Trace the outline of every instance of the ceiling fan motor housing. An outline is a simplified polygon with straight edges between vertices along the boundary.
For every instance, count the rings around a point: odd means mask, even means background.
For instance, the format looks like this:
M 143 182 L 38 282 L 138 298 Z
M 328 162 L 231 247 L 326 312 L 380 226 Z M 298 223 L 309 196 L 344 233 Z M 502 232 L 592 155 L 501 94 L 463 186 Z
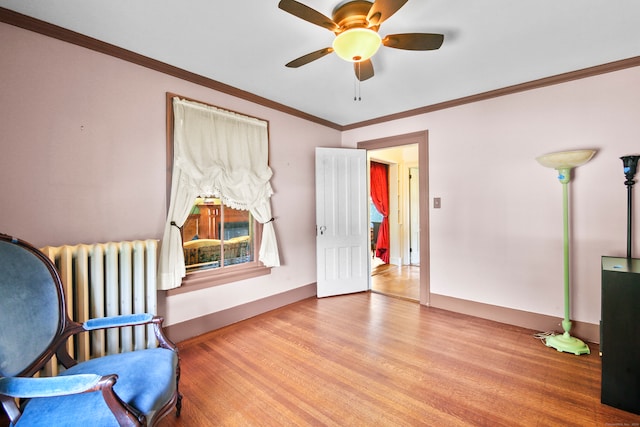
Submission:
M 378 31 L 379 26 L 375 25 L 370 27 L 367 17 L 372 6 L 371 2 L 363 0 L 354 0 L 340 5 L 333 10 L 332 17 L 333 21 L 339 26 L 338 30 L 334 31 L 336 35 L 353 28 L 369 28 L 374 31 Z

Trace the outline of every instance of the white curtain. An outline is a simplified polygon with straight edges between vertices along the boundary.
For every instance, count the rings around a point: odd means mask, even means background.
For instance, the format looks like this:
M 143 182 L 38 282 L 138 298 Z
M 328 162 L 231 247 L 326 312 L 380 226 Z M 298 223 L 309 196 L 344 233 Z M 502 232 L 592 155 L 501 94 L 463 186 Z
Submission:
M 164 290 L 179 287 L 186 272 L 180 229 L 186 220 L 197 195 L 218 197 L 227 206 L 236 209 L 249 210 L 255 219 L 264 225 L 258 259 L 267 267 L 280 266 L 279 255 L 271 211 L 270 198 L 273 193 L 270 183 L 272 172 L 268 165 L 268 139 L 267 122 L 191 101 L 182 100 L 176 97 L 173 101 L 174 123 L 174 158 L 170 204 L 161 247 L 158 271 L 158 288 Z

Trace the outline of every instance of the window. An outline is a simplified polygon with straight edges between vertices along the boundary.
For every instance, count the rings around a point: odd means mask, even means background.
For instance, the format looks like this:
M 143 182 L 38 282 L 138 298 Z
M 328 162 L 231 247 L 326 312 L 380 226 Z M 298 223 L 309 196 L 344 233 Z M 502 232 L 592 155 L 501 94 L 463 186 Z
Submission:
M 203 287 L 234 281 L 269 273 L 270 268 L 280 264 L 270 199 L 273 192 L 270 183 L 272 172 L 268 165 L 268 122 L 259 119 L 220 109 L 213 106 L 167 94 L 167 182 L 169 206 L 160 252 L 158 271 L 158 290 L 171 290 L 185 285 Z
M 182 228 L 182 237 L 187 273 L 200 270 L 222 268 L 226 266 L 241 264 L 253 261 L 255 251 L 253 243 L 254 228 L 253 219 L 249 212 L 230 208 L 221 203 L 220 199 L 209 197 L 203 198 L 199 197 L 193 206 Z

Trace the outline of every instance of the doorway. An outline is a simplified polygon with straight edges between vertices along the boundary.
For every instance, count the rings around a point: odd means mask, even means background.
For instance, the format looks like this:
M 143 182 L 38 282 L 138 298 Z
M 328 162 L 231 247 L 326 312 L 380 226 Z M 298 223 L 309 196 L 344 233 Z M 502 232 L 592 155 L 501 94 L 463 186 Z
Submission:
M 372 285 L 375 279 L 377 283 L 386 282 L 388 286 L 402 284 L 409 287 L 411 282 L 416 288 L 408 299 L 417 299 L 422 305 L 429 305 L 430 299 L 429 276 L 429 245 L 428 232 L 429 228 L 428 191 L 428 132 L 424 131 L 398 136 L 359 142 L 357 148 L 366 149 L 369 157 L 389 164 L 389 184 L 390 256 L 390 264 L 378 265 L 374 260 L 370 264 L 371 281 L 370 289 L 374 290 Z M 385 292 L 396 294 L 397 290 L 392 292 L 391 288 L 387 288 Z
M 417 198 L 419 194 L 418 181 L 418 144 L 405 145 L 367 151 L 370 174 L 370 221 L 373 251 L 371 260 L 370 289 L 375 292 L 415 301 L 419 301 L 419 259 L 411 259 L 414 253 L 419 253 L 419 226 L 412 225 L 412 218 L 419 219 L 414 211 L 419 209 Z M 376 233 L 383 211 L 388 213 L 383 233 Z M 411 201 L 413 195 L 416 199 Z

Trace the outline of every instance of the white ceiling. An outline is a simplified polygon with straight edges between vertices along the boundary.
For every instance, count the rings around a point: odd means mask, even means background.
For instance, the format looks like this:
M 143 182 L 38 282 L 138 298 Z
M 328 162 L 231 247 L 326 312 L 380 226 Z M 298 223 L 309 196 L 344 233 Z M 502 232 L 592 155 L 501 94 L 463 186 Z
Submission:
M 355 80 L 352 65 L 331 54 L 297 69 L 286 68 L 284 64 L 307 53 L 330 46 L 334 37 L 331 32 L 278 9 L 278 0 L 0 0 L 0 6 L 86 35 L 274 101 L 339 125 L 348 125 L 534 80 L 640 55 L 640 0 L 411 0 L 380 27 L 380 35 L 410 32 L 443 33 L 446 39 L 438 51 L 408 51 L 382 47 L 373 58 L 375 77 L 360 84 L 362 101 L 354 101 Z M 329 17 L 340 0 L 303 0 L 305 4 Z

